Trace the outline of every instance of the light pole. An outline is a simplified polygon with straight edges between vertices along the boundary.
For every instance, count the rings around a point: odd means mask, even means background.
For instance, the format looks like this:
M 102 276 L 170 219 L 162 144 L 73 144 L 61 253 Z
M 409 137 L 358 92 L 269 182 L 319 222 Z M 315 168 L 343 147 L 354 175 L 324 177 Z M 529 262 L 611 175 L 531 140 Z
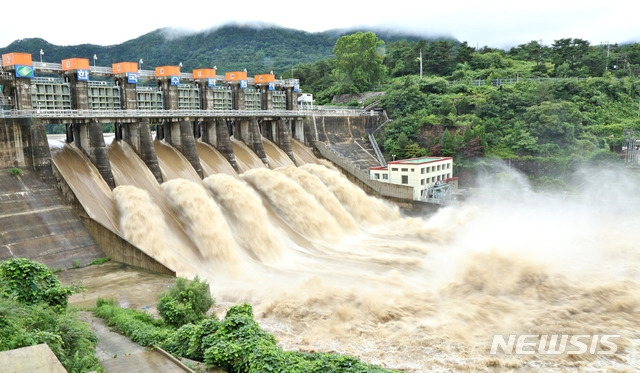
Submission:
M 142 71 L 143 60 L 142 57 L 139 61 L 139 65 L 140 65 L 139 71 Z
M 42 57 L 44 54 L 44 53 L 43 49 L 40 49 L 40 61 L 42 64 Z
M 96 54 L 93 55 L 94 69 L 96 65 L 96 61 L 98 58 Z

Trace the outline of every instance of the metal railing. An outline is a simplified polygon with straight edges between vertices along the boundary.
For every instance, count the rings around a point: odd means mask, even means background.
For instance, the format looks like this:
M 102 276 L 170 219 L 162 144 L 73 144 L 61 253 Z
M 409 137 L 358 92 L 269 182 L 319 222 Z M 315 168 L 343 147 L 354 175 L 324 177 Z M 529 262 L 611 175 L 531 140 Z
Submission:
M 355 164 L 331 147 L 331 146 L 320 141 L 314 141 L 314 147 L 319 151 L 322 156 L 331 161 L 351 174 L 364 184 L 368 186 L 384 197 L 397 198 L 403 200 L 413 200 L 413 187 L 386 183 L 371 179 L 369 169 L 361 169 L 359 164 Z
M 485 85 L 490 84 L 494 86 L 498 86 L 508 84 L 514 84 L 520 82 L 529 81 L 538 82 L 549 81 L 572 80 L 578 80 L 576 81 L 592 79 L 591 78 L 575 77 L 569 78 L 513 78 L 491 79 L 460 80 L 449 81 L 450 86 L 451 85 L 459 83 L 466 84 L 474 86 L 481 86 Z
M 384 158 L 375 138 L 373 134 L 369 133 L 368 136 L 370 142 L 374 150 L 380 165 L 380 166 L 384 167 L 387 166 L 386 160 Z
M 164 118 L 187 117 L 192 118 L 215 117 L 240 117 L 244 116 L 248 117 L 261 116 L 278 116 L 287 117 L 305 115 L 299 111 L 258 110 L 194 110 L 190 109 L 174 110 L 124 110 L 112 109 L 86 110 L 64 109 L 57 110 L 45 109 L 32 109 L 30 110 L 0 110 L 0 117 L 7 118 L 23 118 L 27 117 L 44 118 L 137 118 L 147 117 L 150 118 Z
M 75 109 L 48 109 L 0 110 L 0 118 L 26 118 L 30 117 L 39 118 L 67 118 L 71 119 L 90 118 L 134 118 L 138 117 L 165 118 L 190 117 L 195 118 L 218 117 L 289 117 L 334 116 L 362 116 L 360 110 L 354 109 L 320 107 L 316 107 L 312 110 L 231 110 L 233 109 L 213 110 L 184 109 L 178 110 L 150 109 L 146 110 L 96 109 L 81 110 Z

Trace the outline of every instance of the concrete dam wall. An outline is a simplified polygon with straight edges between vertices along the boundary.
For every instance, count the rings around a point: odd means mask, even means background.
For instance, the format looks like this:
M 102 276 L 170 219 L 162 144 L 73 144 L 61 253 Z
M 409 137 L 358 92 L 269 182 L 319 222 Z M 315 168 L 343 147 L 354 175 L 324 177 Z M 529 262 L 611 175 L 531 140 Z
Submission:
M 370 167 L 380 165 L 372 146 L 368 140 L 367 131 L 373 131 L 378 125 L 378 116 L 367 116 L 369 115 L 340 117 L 336 116 L 327 116 L 315 115 L 317 116 L 307 117 L 304 120 L 305 143 L 310 147 L 314 147 L 314 142 L 319 141 L 325 144 L 335 151 L 339 153 L 349 161 L 354 166 L 364 170 Z
M 40 261 L 53 269 L 64 269 L 80 265 L 85 265 L 97 258 L 105 256 L 101 248 L 86 229 L 73 207 L 63 201 L 55 187 L 51 163 L 51 159 L 44 126 L 28 120 L 11 120 L 0 127 L 0 260 L 16 257 L 25 257 Z
M 0 186 L 2 190 L 0 197 L 0 225 L 3 229 L 0 242 L 0 260 L 18 256 L 35 259 L 53 268 L 64 269 L 87 264 L 94 259 L 104 257 L 154 271 L 175 274 L 173 270 L 164 266 L 120 236 L 117 227 L 107 227 L 101 219 L 96 219 L 87 213 L 53 162 L 44 127 L 41 123 L 31 120 L 11 120 L 0 126 Z M 376 116 L 349 116 L 343 117 L 328 115 L 308 117 L 291 128 L 291 137 L 299 140 L 309 147 L 314 149 L 317 156 L 326 158 L 338 165 L 351 180 L 370 194 L 387 197 L 399 203 L 406 195 L 411 200 L 410 193 L 399 186 L 390 191 L 388 185 L 377 186 L 381 183 L 367 180 L 367 168 L 379 164 L 367 139 L 367 131 L 377 127 L 378 123 Z M 22 176 L 10 174 L 13 167 L 22 170 Z M 329 152 L 340 157 L 326 156 Z
M 44 125 L 33 120 L 18 120 L 4 121 L 0 128 L 0 260 L 16 257 L 24 257 L 36 260 L 55 270 L 84 266 L 96 259 L 108 257 L 114 260 L 162 273 L 176 274 L 162 265 L 95 220 L 88 216 L 53 165 L 51 154 Z

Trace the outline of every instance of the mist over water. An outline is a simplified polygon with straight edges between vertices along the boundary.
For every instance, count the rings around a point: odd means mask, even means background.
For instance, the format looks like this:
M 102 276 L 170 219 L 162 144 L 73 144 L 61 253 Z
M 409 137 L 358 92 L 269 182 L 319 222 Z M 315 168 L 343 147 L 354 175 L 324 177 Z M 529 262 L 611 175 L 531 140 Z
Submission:
M 466 202 L 445 207 L 426 217 L 405 217 L 396 206 L 365 194 L 334 169 L 320 161 L 271 169 L 258 165 L 235 176 L 225 173 L 212 174 L 200 182 L 176 177 L 161 186 L 162 194 L 194 245 L 171 244 L 171 230 L 163 228 L 170 214 L 152 213 L 162 205 L 162 199 L 135 186 L 118 186 L 114 192 L 122 231 L 128 239 L 171 267 L 207 278 L 220 308 L 243 302 L 251 303 L 262 326 L 274 334 L 283 348 L 347 353 L 372 363 L 413 372 L 448 371 L 589 371 L 602 370 L 635 371 L 640 361 L 640 213 L 638 178 L 625 169 L 612 171 L 585 170 L 576 174 L 573 193 L 536 193 L 523 176 L 504 168 L 491 170 Z M 493 334 L 547 334 L 620 334 L 616 355 L 488 355 Z M 255 162 L 255 154 L 236 152 L 246 165 Z M 294 146 L 295 159 L 302 158 Z M 219 269 L 234 268 L 234 273 Z

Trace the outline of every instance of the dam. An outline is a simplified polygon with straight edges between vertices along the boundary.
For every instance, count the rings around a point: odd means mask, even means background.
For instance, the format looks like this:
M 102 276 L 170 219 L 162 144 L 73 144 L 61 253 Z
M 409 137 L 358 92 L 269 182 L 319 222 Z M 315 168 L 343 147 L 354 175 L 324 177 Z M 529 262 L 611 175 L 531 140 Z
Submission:
M 448 206 L 426 216 L 405 216 L 391 197 L 383 199 L 375 195 L 375 184 L 358 184 L 357 167 L 332 151 L 364 138 L 375 117 L 358 113 L 325 113 L 290 110 L 287 122 L 265 112 L 168 111 L 122 112 L 85 109 L 30 109 L 29 114 L 8 110 L 0 120 L 2 152 L 2 259 L 26 253 L 57 268 L 70 268 L 103 256 L 161 273 L 207 278 L 220 309 L 242 302 L 251 303 L 262 328 L 274 334 L 283 348 L 307 351 L 331 351 L 356 356 L 368 362 L 412 372 L 471 370 L 630 370 L 638 365 L 639 292 L 638 216 L 627 200 L 591 198 L 605 187 L 610 197 L 617 196 L 618 182 L 637 193 L 633 177 L 623 170 L 613 178 L 596 170 L 585 175 L 582 191 L 574 198 L 530 191 L 522 175 L 510 175 L 507 181 L 485 180 L 494 193 L 467 200 L 463 206 Z M 562 334 L 619 335 L 617 355 L 488 355 L 493 335 L 525 335 Z M 70 130 L 56 138 L 47 138 L 44 127 L 48 121 L 63 122 Z M 102 120 L 120 123 L 113 134 L 103 134 L 99 125 Z M 289 139 L 288 147 L 273 134 Z

